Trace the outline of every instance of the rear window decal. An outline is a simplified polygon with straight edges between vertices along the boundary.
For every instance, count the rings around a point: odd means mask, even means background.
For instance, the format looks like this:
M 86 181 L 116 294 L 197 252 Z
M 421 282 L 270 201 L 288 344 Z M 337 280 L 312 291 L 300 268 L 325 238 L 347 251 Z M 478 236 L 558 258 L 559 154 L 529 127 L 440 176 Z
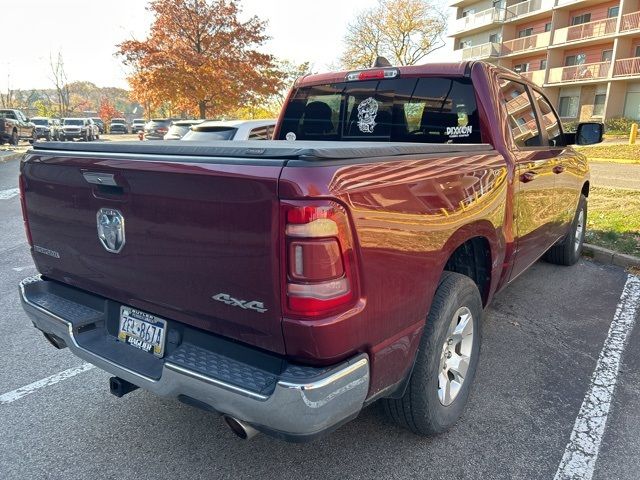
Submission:
M 368 97 L 359 104 L 357 108 L 358 112 L 358 128 L 363 133 L 373 133 L 376 125 L 375 119 L 378 111 L 378 102 L 372 97 Z
M 447 127 L 446 130 L 446 135 L 450 138 L 456 138 L 467 137 L 471 135 L 472 131 L 472 126 L 471 125 L 467 126 Z
M 295 141 L 297 137 L 295 133 L 293 132 L 288 132 L 285 137 L 287 141 Z

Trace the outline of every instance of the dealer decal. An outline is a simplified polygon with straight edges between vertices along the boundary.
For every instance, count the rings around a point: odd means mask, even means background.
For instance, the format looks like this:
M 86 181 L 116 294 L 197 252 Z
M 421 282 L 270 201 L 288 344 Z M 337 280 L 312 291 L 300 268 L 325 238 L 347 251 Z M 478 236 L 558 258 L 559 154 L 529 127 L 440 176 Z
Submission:
M 456 138 L 467 137 L 471 135 L 472 131 L 472 126 L 468 125 L 467 126 L 447 127 L 446 131 L 446 135 L 450 138 Z

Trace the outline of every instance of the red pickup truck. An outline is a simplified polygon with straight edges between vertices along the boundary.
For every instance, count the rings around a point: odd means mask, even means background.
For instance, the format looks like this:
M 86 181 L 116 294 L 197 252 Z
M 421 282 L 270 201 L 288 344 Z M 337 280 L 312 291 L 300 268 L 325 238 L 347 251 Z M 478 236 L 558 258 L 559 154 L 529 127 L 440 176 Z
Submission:
M 26 233 L 39 274 L 20 283 L 22 303 L 37 329 L 57 348 L 69 347 L 76 355 L 114 375 L 109 387 L 119 397 L 138 387 L 222 414 L 229 426 L 244 439 L 260 431 L 290 441 L 310 440 L 356 417 L 363 407 L 381 398 L 394 420 L 418 434 L 437 434 L 454 424 L 463 411 L 478 363 L 482 313 L 494 296 L 540 257 L 569 266 L 579 259 L 585 230 L 589 181 L 586 158 L 568 145 L 600 142 L 603 131 L 601 123 L 580 124 L 576 134 L 564 133 L 556 113 L 540 88 L 510 71 L 479 62 L 376 69 L 306 76 L 295 84 L 285 104 L 272 141 L 198 143 L 194 142 L 40 143 L 22 159 L 20 183 Z

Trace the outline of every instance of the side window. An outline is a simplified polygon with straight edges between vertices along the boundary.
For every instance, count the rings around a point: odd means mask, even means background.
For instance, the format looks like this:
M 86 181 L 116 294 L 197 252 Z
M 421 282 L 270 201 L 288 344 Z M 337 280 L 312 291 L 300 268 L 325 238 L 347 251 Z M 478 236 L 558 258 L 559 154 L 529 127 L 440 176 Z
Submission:
M 542 141 L 538 126 L 536 115 L 529 96 L 524 84 L 503 79 L 500 82 L 500 92 L 501 102 L 505 108 L 509 125 L 515 145 L 521 148 L 541 146 Z
M 546 130 L 550 145 L 556 147 L 561 146 L 565 146 L 564 136 L 561 128 L 561 124 L 558 118 L 547 99 L 538 91 L 534 90 L 534 96 L 538 104 L 541 115 L 541 126 Z
M 264 126 L 262 127 L 258 127 L 251 130 L 249 135 L 248 138 L 250 140 L 268 140 L 269 138 L 267 131 L 268 127 Z

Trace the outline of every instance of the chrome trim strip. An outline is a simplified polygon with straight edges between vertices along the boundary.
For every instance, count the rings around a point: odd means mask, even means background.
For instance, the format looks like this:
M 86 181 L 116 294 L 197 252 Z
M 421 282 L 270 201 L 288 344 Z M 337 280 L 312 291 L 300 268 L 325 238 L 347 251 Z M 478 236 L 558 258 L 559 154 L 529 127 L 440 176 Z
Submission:
M 368 362 L 367 358 L 363 358 L 344 369 L 318 381 L 307 384 L 300 384 L 284 381 L 279 381 L 277 384 L 285 388 L 290 388 L 308 391 L 323 388 L 339 380 L 361 368 L 366 366 Z
M 170 362 L 165 362 L 164 366 L 169 369 L 207 383 L 209 383 L 256 399 L 262 401 L 266 400 L 270 397 L 250 391 L 204 375 L 185 368 Z

